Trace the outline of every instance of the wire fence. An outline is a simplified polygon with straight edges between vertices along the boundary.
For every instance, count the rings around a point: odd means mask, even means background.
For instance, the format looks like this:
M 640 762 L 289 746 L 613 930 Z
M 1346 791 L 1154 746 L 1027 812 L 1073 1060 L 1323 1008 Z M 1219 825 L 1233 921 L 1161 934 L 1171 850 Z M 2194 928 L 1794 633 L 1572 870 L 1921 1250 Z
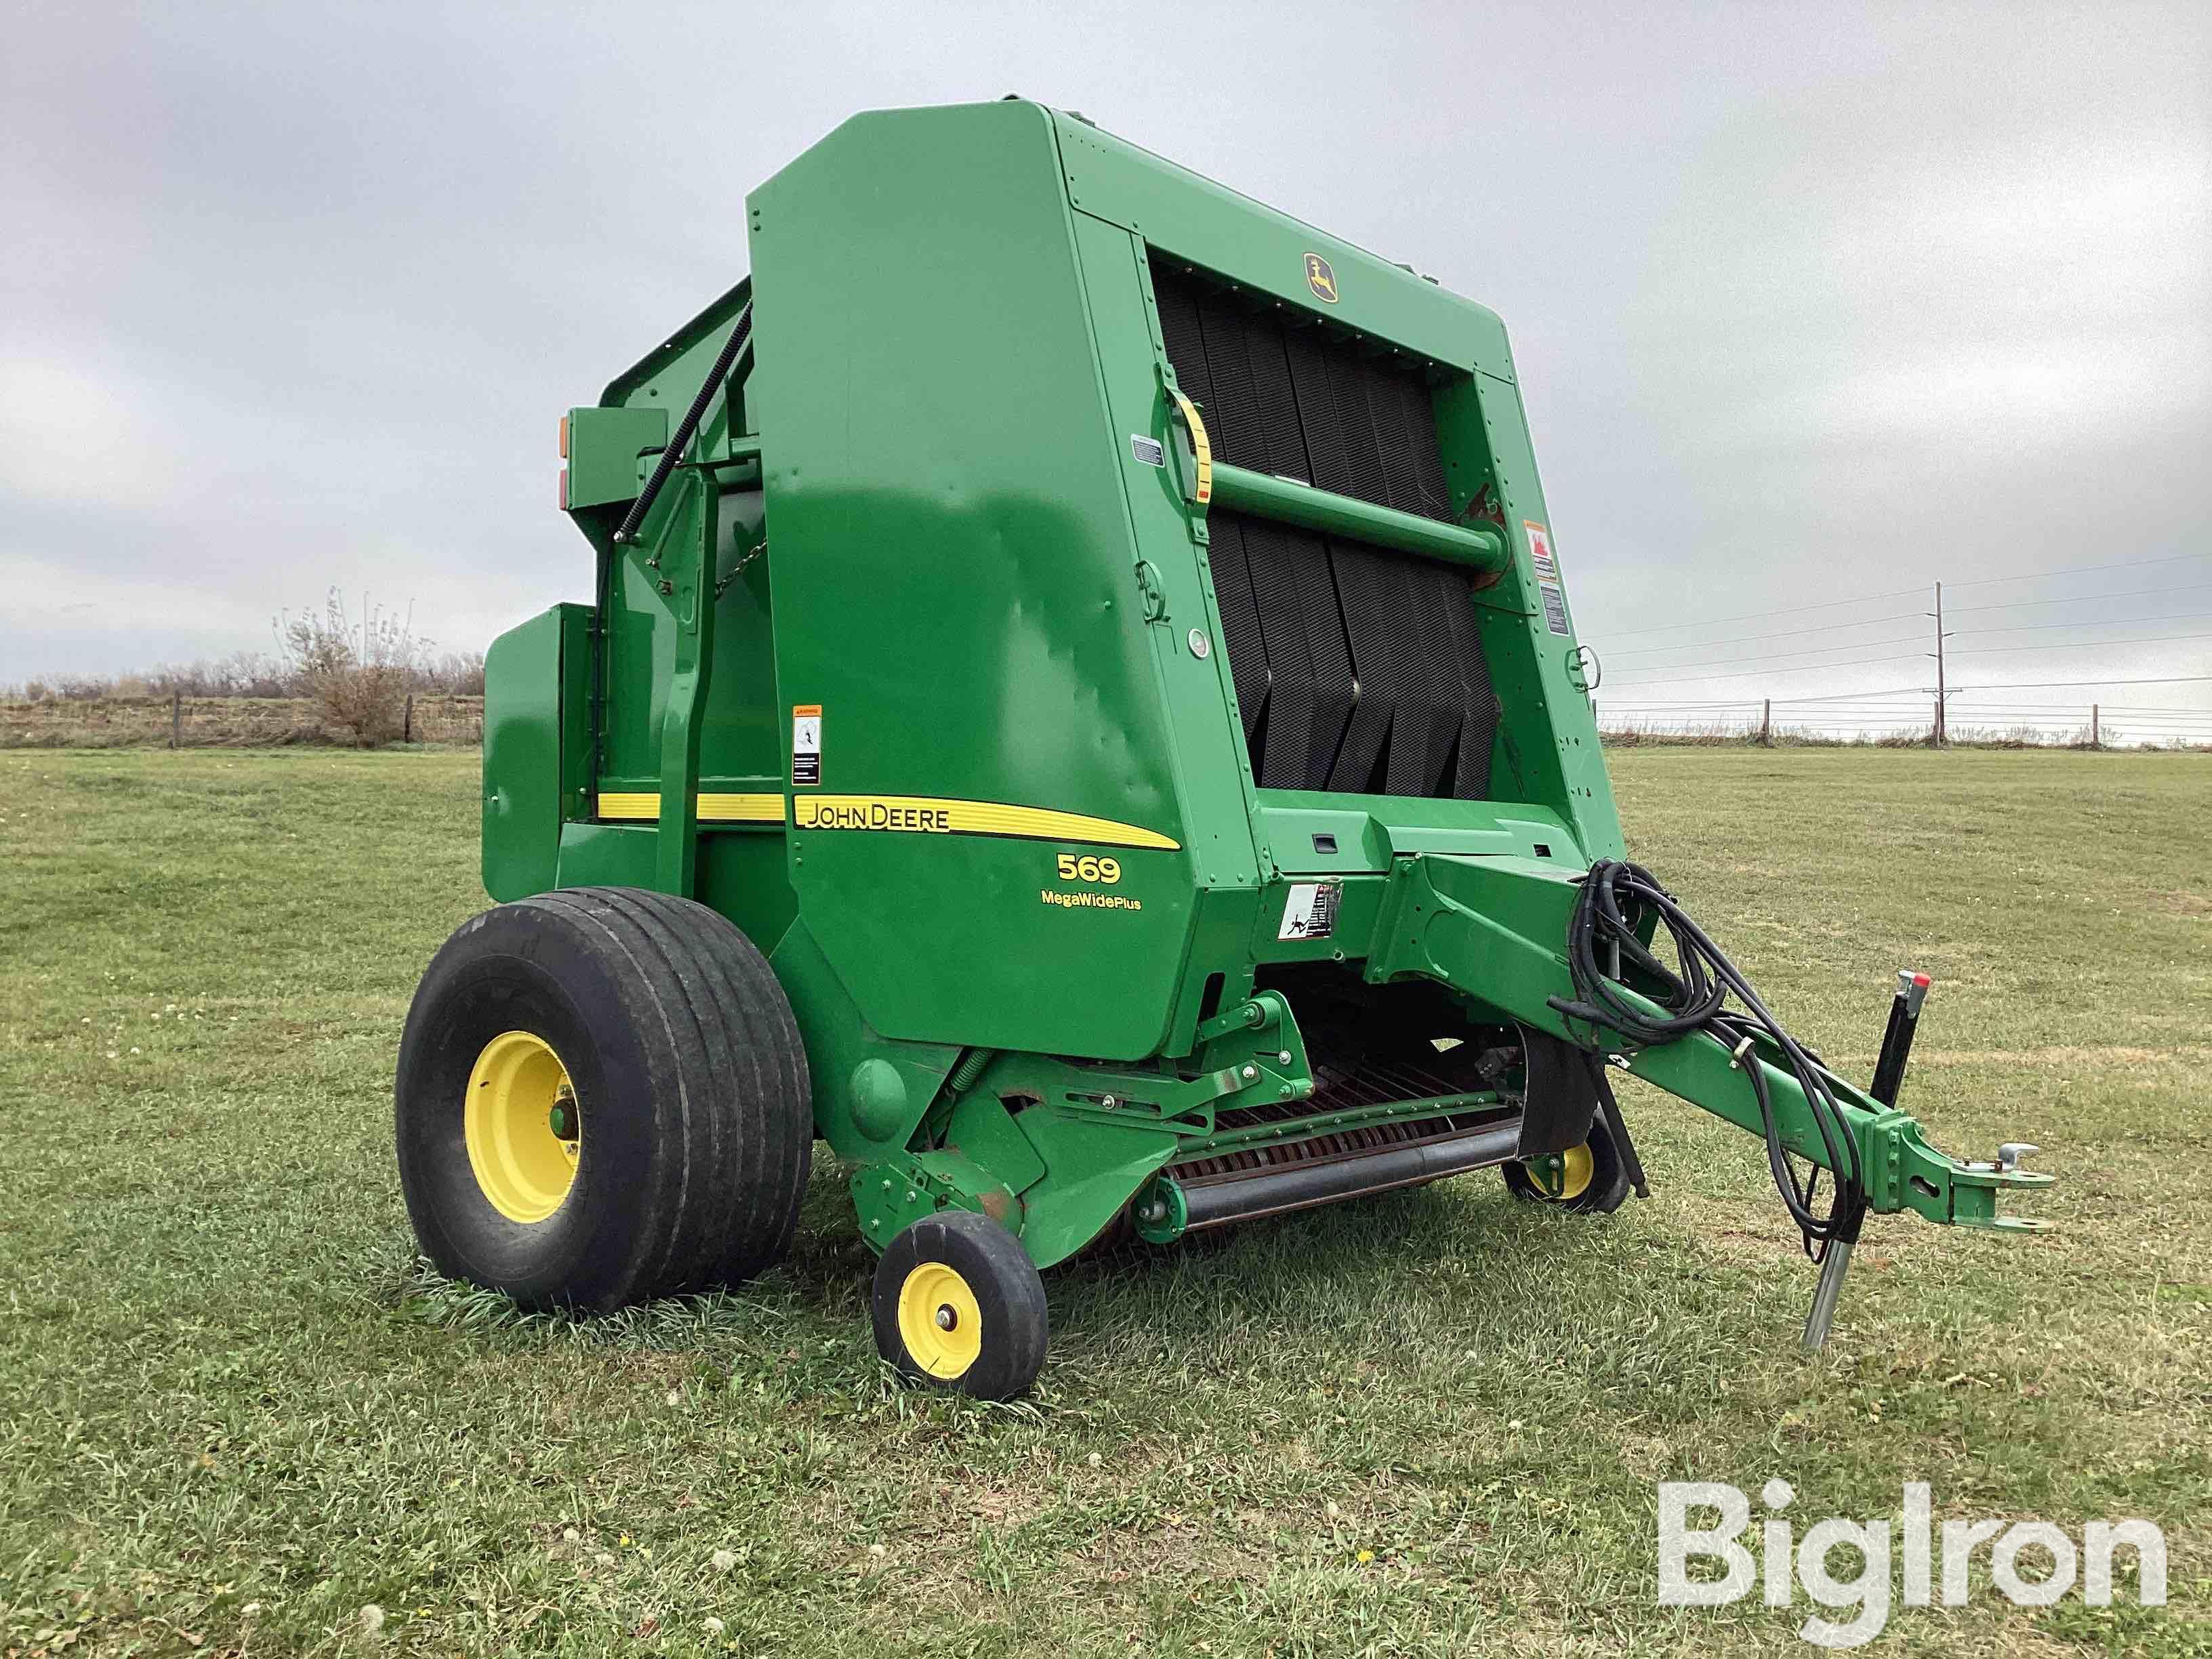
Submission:
M 0 702 L 0 749 L 265 747 L 350 743 L 348 735 L 333 730 L 314 698 L 222 696 L 190 697 L 174 694 L 167 696 L 49 699 Z M 397 723 L 402 742 L 447 745 L 473 745 L 482 742 L 483 698 L 463 694 L 419 693 L 408 696 Z
M 1938 730 L 1931 698 L 1804 700 L 1610 703 L 1601 695 L 1593 700 L 1601 736 L 1611 743 L 1867 744 L 1892 746 L 1937 745 Z M 2212 712 L 2151 705 L 2020 703 L 1964 698 L 1952 696 L 1941 740 L 1948 747 L 2212 748 Z

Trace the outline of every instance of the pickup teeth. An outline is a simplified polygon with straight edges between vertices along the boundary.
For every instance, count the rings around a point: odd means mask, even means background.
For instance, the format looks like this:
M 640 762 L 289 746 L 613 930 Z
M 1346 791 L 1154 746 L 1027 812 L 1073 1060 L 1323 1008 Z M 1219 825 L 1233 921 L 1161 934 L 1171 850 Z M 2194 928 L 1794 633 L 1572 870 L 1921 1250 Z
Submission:
M 1394 1147 L 1450 1140 L 1519 1118 L 1517 1109 L 1509 1107 L 1471 1108 L 1427 1118 L 1377 1123 L 1276 1143 L 1251 1146 L 1170 1166 L 1168 1175 L 1182 1186 L 1218 1184 L 1301 1164 L 1345 1161 Z M 1285 1108 L 1285 1121 L 1309 1120 L 1312 1115 Z M 1273 1111 L 1273 1107 L 1250 1109 Z
M 1429 1099 L 1468 1092 L 1463 1085 L 1416 1065 L 1370 1062 L 1345 1066 L 1322 1062 L 1315 1065 L 1316 1092 L 1307 1100 L 1293 1103 L 1266 1102 L 1223 1109 L 1216 1118 L 1216 1132 L 1223 1133 L 1279 1125 L 1285 1138 L 1188 1159 L 1170 1167 L 1167 1174 L 1181 1185 L 1216 1185 L 1298 1164 L 1350 1160 L 1392 1148 L 1449 1140 L 1518 1119 L 1517 1104 L 1502 1102 L 1341 1128 L 1330 1128 L 1331 1117 L 1395 1103 Z

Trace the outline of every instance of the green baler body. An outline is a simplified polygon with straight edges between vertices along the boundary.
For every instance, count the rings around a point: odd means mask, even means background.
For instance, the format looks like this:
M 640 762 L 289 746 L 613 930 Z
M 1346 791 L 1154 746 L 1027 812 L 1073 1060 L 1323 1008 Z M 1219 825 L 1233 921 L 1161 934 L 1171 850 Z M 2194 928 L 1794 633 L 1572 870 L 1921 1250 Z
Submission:
M 628 884 L 689 893 L 732 917 L 769 955 L 799 1016 L 822 1136 L 861 1169 L 854 1194 L 872 1244 L 927 1209 L 954 1204 L 999 1216 L 1046 1266 L 1095 1237 L 1162 1170 L 1257 1144 L 1293 1147 L 1376 1125 L 1498 1107 L 1496 1095 L 1349 1102 L 1316 1078 L 1296 987 L 1328 981 L 1353 1000 L 1442 988 L 1460 1024 L 1572 1035 L 1547 1000 L 1570 989 L 1561 951 L 1574 876 L 1623 850 L 1504 327 L 1493 313 L 1422 278 L 1057 112 L 1016 101 L 858 116 L 748 198 L 751 276 L 566 422 L 564 505 L 597 553 L 597 593 L 502 635 L 489 662 L 484 882 L 501 901 L 556 886 Z M 1360 787 L 1262 787 L 1255 720 L 1286 727 L 1292 668 L 1273 616 L 1259 637 L 1224 600 L 1220 539 L 1231 501 L 1246 524 L 1295 525 L 1348 555 L 1455 573 L 1443 593 L 1486 675 L 1483 719 L 1436 714 L 1446 771 L 1479 786 L 1394 793 L 1379 757 Z M 1162 290 L 1170 285 L 1295 343 L 1310 340 L 1426 394 L 1439 467 L 1419 512 L 1322 487 L 1323 464 L 1280 465 L 1269 416 L 1218 362 L 1191 419 Z M 748 303 L 753 340 L 630 546 L 614 534 Z M 1981 1188 L 1945 1175 L 1930 1197 L 1898 1175 L 1887 1205 L 1973 1221 Z M 1319 886 L 1334 921 L 1297 927 Z M 1401 698 L 1390 742 L 1429 714 Z M 1414 647 L 1443 622 L 1407 613 Z M 1802 1102 L 1778 1072 L 1786 1121 Z

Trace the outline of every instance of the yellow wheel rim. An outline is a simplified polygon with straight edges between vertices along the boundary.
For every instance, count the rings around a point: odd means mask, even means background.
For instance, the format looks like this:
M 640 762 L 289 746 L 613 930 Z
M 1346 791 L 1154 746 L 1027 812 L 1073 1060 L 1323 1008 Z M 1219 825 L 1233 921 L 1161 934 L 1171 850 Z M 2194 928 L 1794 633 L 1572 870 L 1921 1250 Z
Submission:
M 1534 1176 L 1538 1188 L 1550 1201 L 1565 1202 L 1577 1199 L 1588 1190 L 1594 1178 L 1595 1158 L 1586 1141 L 1559 1154 L 1559 1171 L 1561 1185 L 1557 1192 L 1550 1191 L 1540 1175 Z
M 553 1048 L 533 1033 L 514 1030 L 494 1037 L 480 1052 L 469 1078 L 464 1117 L 465 1138 L 471 1170 L 486 1199 L 504 1216 L 522 1224 L 541 1222 L 561 1206 L 574 1184 L 580 1153 L 580 1115 L 568 1072 Z
M 983 1324 L 975 1294 L 963 1276 L 951 1267 L 937 1262 L 922 1262 L 909 1272 L 899 1292 L 898 1321 L 902 1344 L 915 1364 L 930 1376 L 948 1381 L 963 1375 L 981 1355 Z

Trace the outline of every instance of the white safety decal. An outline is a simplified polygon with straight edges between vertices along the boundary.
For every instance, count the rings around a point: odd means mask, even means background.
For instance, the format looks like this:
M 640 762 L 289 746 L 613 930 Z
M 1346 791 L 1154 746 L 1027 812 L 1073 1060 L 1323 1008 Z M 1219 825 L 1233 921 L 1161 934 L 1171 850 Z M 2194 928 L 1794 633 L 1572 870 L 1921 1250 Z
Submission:
M 1329 882 L 1294 884 L 1290 889 L 1279 933 L 1279 940 L 1310 939 L 1328 937 L 1333 933 L 1341 898 L 1341 883 Z

